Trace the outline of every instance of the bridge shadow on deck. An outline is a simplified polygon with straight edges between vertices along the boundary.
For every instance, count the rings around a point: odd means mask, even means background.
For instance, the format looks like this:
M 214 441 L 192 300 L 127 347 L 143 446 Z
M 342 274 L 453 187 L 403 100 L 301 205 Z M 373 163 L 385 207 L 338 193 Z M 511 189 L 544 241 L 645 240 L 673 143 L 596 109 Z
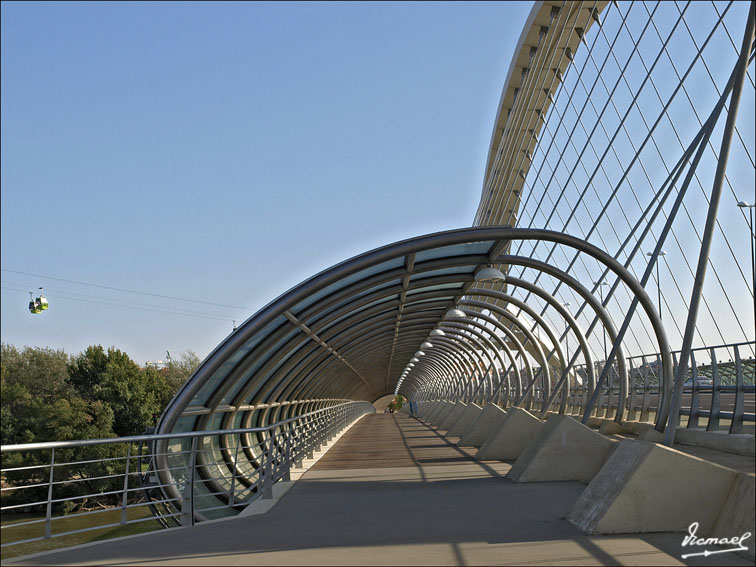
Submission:
M 480 463 L 474 460 L 475 449 L 458 447 L 422 422 L 402 414 L 365 415 L 312 467 L 268 513 L 161 532 L 48 554 L 22 563 L 29 564 L 168 565 L 339 565 L 467 565 L 490 564 L 531 565 L 680 565 L 681 534 L 644 534 L 640 536 L 587 536 L 563 520 L 585 487 L 576 482 L 518 484 L 505 479 L 510 464 L 499 462 Z M 688 564 L 749 565 L 747 561 L 730 554 L 724 557 L 688 560 Z

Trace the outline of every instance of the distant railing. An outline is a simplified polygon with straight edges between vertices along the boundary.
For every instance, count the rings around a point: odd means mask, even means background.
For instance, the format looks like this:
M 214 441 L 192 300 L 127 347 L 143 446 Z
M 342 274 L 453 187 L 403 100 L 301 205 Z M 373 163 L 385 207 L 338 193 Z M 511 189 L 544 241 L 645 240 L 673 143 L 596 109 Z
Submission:
M 700 427 L 700 419 L 706 419 L 706 430 L 720 430 L 722 419 L 730 422 L 727 428 L 730 433 L 742 433 L 744 422 L 754 423 L 756 419 L 753 406 L 756 395 L 756 360 L 754 356 L 754 342 L 748 342 L 695 349 L 691 353 L 691 359 L 683 392 L 683 402 L 677 421 L 683 416 L 688 416 L 687 427 L 692 428 Z M 658 408 L 659 396 L 659 370 L 661 363 L 658 356 L 645 356 L 628 357 L 629 386 L 626 421 L 647 421 L 653 418 Z M 616 371 L 609 374 L 609 379 L 603 389 L 593 413 L 597 417 L 615 418 L 619 394 Z M 586 407 L 588 393 L 584 387 L 577 386 L 571 390 L 568 407 L 570 412 L 578 414 Z M 679 352 L 672 352 L 676 367 Z M 749 355 L 744 358 L 741 353 L 745 351 Z
M 687 428 L 705 428 L 710 431 L 726 430 L 730 433 L 754 433 L 756 429 L 756 342 L 751 341 L 692 349 L 683 388 L 682 405 L 674 420 L 679 426 L 685 417 Z M 632 356 L 626 359 L 628 383 L 622 421 L 650 422 L 656 420 L 661 397 L 660 386 L 662 363 L 660 354 Z M 591 417 L 616 419 L 621 395 L 619 367 L 615 362 L 591 410 Z M 564 409 L 567 414 L 584 415 L 592 394 L 585 365 L 575 365 L 570 372 L 572 379 Z M 533 366 L 533 379 L 521 387 L 530 388 L 531 394 L 515 404 L 531 411 L 542 411 L 545 418 L 543 381 L 544 373 L 541 367 Z M 460 379 L 456 390 L 422 392 L 413 401 L 427 401 L 438 399 L 474 401 L 475 396 L 469 382 Z M 516 383 L 517 375 L 510 370 L 499 385 L 492 384 L 485 402 L 493 402 L 505 407 L 512 405 L 515 394 L 510 385 Z M 674 366 L 672 374 L 676 375 L 680 351 L 672 351 L 671 356 Z M 593 376 L 599 376 L 603 369 L 603 361 L 596 361 Z M 561 368 L 555 367 L 551 375 L 560 376 Z M 556 412 L 559 403 L 547 408 Z M 527 375 L 524 368 L 519 375 Z
M 236 515 L 255 499 L 272 499 L 275 482 L 291 480 L 291 469 L 299 466 L 326 442 L 362 416 L 376 411 L 368 402 L 346 402 L 297 416 L 264 427 L 210 431 L 194 431 L 104 439 L 21 444 L 1 446 L 2 548 L 68 535 L 158 519 L 164 526 L 190 526 L 199 521 Z M 168 463 L 164 469 L 155 468 L 158 462 Z M 157 453 L 155 447 L 165 447 L 164 452 Z

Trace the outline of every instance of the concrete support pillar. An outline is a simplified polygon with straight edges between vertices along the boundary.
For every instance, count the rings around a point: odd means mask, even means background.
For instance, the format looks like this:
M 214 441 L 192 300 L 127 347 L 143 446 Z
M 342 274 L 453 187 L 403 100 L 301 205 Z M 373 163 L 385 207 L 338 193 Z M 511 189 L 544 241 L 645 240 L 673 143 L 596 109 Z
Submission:
M 488 403 L 483 409 L 477 421 L 473 424 L 465 435 L 461 437 L 457 444 L 460 446 L 469 446 L 480 447 L 502 424 L 506 418 L 507 412 L 499 406 L 493 403 Z
M 446 435 L 450 437 L 462 437 L 477 420 L 481 414 L 482 408 L 476 404 L 470 403 L 459 417 L 455 423 L 451 426 Z
M 527 447 L 514 464 L 507 477 L 517 482 L 572 481 L 578 481 L 587 484 L 596 476 L 618 444 L 618 441 L 610 439 L 584 425 L 573 418 L 565 415 L 552 415 L 541 429 L 537 438 Z
M 463 402 L 457 402 L 453 407 L 446 415 L 443 421 L 438 425 L 438 430 L 447 431 L 447 435 L 448 437 L 448 432 L 467 408 L 468 406 Z
M 529 412 L 519 407 L 511 407 L 507 413 L 507 418 L 500 427 L 480 448 L 475 458 L 479 460 L 514 460 L 518 458 L 529 444 L 534 441 L 544 424 L 542 421 Z
M 736 471 L 680 452 L 665 446 L 636 440 L 626 440 L 621 442 L 578 499 L 568 517 L 569 521 L 585 532 L 591 534 L 665 532 L 675 531 L 686 533 L 693 522 L 698 522 L 700 536 L 711 534 L 738 475 Z
M 434 414 L 429 421 L 432 425 L 439 427 L 443 423 L 447 416 L 454 408 L 456 406 L 456 402 L 445 402 Z

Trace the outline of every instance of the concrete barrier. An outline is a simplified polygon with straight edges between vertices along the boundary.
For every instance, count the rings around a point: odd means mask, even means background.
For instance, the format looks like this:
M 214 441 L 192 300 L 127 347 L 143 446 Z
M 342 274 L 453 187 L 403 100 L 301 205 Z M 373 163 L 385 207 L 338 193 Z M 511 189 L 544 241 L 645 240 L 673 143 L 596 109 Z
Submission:
M 624 426 L 612 420 L 610 421 L 606 421 L 601 424 L 599 428 L 599 433 L 603 435 L 627 434 L 631 432 L 624 427 Z
M 482 408 L 476 404 L 470 402 L 465 410 L 459 417 L 453 426 L 448 430 L 446 435 L 452 437 L 460 437 L 464 435 L 470 427 L 470 426 L 474 424 L 482 412 Z
M 456 402 L 453 407 L 446 415 L 444 419 L 438 426 L 438 430 L 447 431 L 446 435 L 448 436 L 448 430 L 450 430 L 462 414 L 467 409 L 468 405 L 463 402 Z
M 566 415 L 552 415 L 541 429 L 537 437 L 523 452 L 514 464 L 507 476 L 517 482 L 576 481 L 588 483 L 596 476 L 617 445 L 617 441 L 608 438 Z
M 449 412 L 453 410 L 456 405 L 456 402 L 449 402 L 447 401 L 438 409 L 430 419 L 430 423 L 438 428 L 442 424 Z
M 522 408 L 512 407 L 507 412 L 507 418 L 498 429 L 480 448 L 475 458 L 479 460 L 514 460 L 518 458 L 529 444 L 534 441 L 544 424 L 541 420 Z
M 450 402 L 444 400 L 440 400 L 437 404 L 435 408 L 430 412 L 426 421 L 431 424 L 437 423 L 437 417 L 441 412 L 446 411 Z
M 620 442 L 602 468 L 582 493 L 568 516 L 568 520 L 586 533 L 593 534 L 657 532 L 687 532 L 692 523 L 697 522 L 703 535 L 711 532 L 737 475 L 735 471 L 663 446 L 636 440 L 625 440 Z
M 499 428 L 506 418 L 507 412 L 499 406 L 489 402 L 483 409 L 475 423 L 470 428 L 467 433 L 460 438 L 457 445 L 462 446 L 466 446 L 479 447 Z
M 437 408 L 441 402 L 439 401 L 430 401 L 432 402 L 427 402 L 421 406 L 420 411 L 420 415 L 422 420 L 427 421 L 432 414 Z
M 682 427 L 676 427 L 675 443 L 708 448 L 725 452 L 749 456 L 756 456 L 756 436 L 749 434 L 731 434 L 726 431 L 707 431 L 703 429 Z M 664 434 L 655 430 L 653 424 L 641 423 L 632 427 L 640 440 L 657 443 L 663 443 Z
M 676 431 L 675 440 L 681 444 L 692 445 L 709 448 L 716 449 L 727 452 L 750 456 L 756 456 L 756 436 L 749 434 L 730 434 L 726 431 L 707 431 L 703 429 L 685 428 L 680 427 Z
M 422 417 L 429 402 L 418 402 L 418 409 L 417 414 L 422 420 Z
M 739 473 L 721 510 L 715 526 L 710 536 L 720 538 L 730 538 L 750 532 L 752 536 L 743 542 L 743 546 L 748 547 L 748 551 L 739 552 L 742 556 L 746 557 L 752 561 L 756 560 L 756 532 L 754 528 L 756 521 L 754 502 L 756 502 L 756 478 L 753 473 Z

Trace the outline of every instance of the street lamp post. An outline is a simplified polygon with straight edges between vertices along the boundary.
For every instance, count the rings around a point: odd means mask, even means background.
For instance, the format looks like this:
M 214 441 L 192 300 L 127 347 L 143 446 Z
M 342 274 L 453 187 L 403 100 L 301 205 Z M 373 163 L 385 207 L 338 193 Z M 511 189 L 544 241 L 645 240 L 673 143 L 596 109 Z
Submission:
M 754 233 L 754 209 L 756 205 L 748 203 L 744 201 L 740 201 L 736 205 L 742 209 L 749 208 L 749 232 L 751 248 L 752 283 L 753 286 L 752 291 L 756 295 L 756 253 L 755 249 L 756 243 L 756 236 Z
M 570 362 L 569 349 L 569 341 L 568 343 L 569 335 L 569 327 L 567 319 L 565 317 L 565 337 L 566 359 L 566 363 L 567 365 L 564 370 L 566 372 L 569 367 Z M 566 308 L 570 306 L 569 302 L 561 304 Z
M 565 337 L 566 357 L 569 365 L 570 356 L 569 358 L 569 344 L 568 340 L 569 336 L 568 329 L 568 323 L 566 319 L 565 320 Z M 561 304 L 566 308 L 572 305 L 568 302 Z
M 606 416 L 610 412 L 609 408 L 611 405 L 611 395 L 613 387 L 612 380 L 612 375 L 613 374 L 609 373 L 607 382 L 608 392 L 609 398 L 607 402 L 607 407 L 604 415 Z M 604 286 L 608 286 L 610 285 L 606 282 L 602 280 L 600 281 L 593 281 L 594 285 L 598 285 L 599 287 L 600 297 L 602 306 L 604 306 L 603 289 Z M 604 365 L 606 365 L 607 358 L 606 335 L 606 329 L 607 328 L 603 327 L 603 343 Z
M 656 268 L 658 296 L 658 303 L 659 315 L 660 321 L 662 318 L 661 290 L 660 280 L 659 269 L 659 262 L 658 257 L 656 263 Z M 659 251 L 658 256 L 662 257 L 666 255 L 666 252 L 662 250 L 663 251 Z M 653 257 L 653 253 L 649 252 L 646 256 Z
M 603 292 L 603 286 L 607 286 L 608 288 L 609 284 L 603 280 L 599 282 L 597 281 L 592 282 L 599 287 L 600 296 L 602 307 L 604 303 Z M 603 348 L 605 360 L 607 359 L 606 338 L 606 329 L 604 326 L 603 333 Z

